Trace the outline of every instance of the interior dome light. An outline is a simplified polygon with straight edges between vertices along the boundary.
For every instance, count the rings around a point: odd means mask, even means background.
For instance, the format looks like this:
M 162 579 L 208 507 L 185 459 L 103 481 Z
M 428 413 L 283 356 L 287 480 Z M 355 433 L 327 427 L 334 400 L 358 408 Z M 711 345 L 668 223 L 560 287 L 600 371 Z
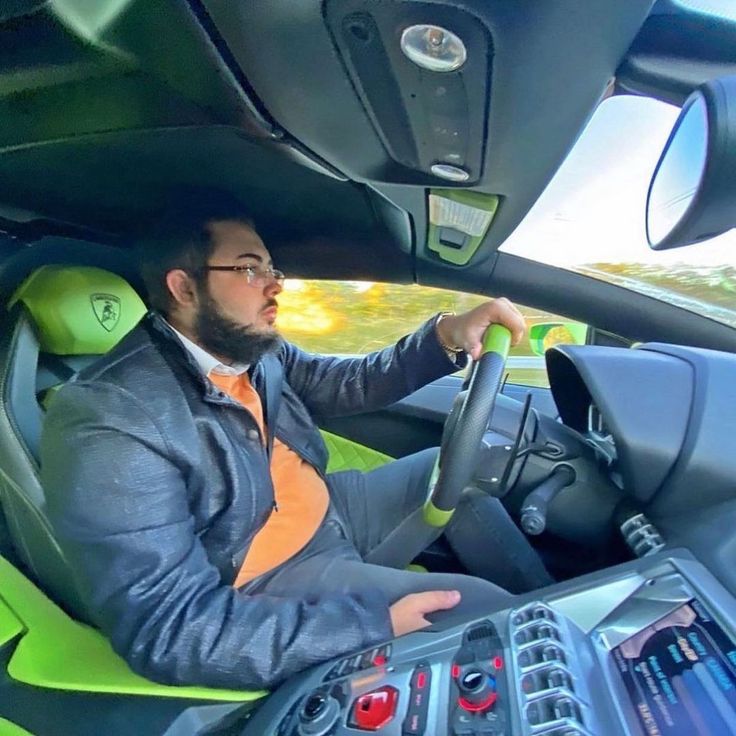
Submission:
M 400 44 L 402 51 L 412 62 L 425 69 L 438 72 L 450 72 L 458 69 L 465 63 L 467 56 L 465 45 L 459 37 L 446 29 L 434 25 L 422 24 L 408 27 L 402 32 Z
M 468 172 L 459 167 L 447 164 L 435 164 L 431 166 L 431 171 L 434 175 L 450 181 L 459 182 L 464 182 L 469 180 L 470 176 Z

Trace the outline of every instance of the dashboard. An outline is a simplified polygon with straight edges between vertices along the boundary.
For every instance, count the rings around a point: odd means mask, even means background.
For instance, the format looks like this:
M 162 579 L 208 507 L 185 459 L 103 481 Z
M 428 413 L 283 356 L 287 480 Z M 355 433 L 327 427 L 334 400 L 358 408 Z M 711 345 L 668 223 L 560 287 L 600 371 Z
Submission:
M 727 736 L 736 732 L 736 601 L 707 570 L 686 551 L 675 551 L 639 560 L 517 599 L 512 609 L 478 611 L 478 617 L 409 635 L 370 650 L 319 666 L 292 679 L 271 697 L 246 727 L 243 736 L 343 736 L 374 733 L 383 736 L 646 736 L 658 734 L 672 736 Z
M 342 736 L 372 733 L 387 736 L 736 736 L 736 504 L 733 480 L 736 468 L 732 429 L 736 424 L 736 355 L 671 345 L 647 344 L 633 350 L 590 346 L 559 346 L 546 354 L 550 381 L 561 422 L 537 414 L 529 422 L 506 410 L 493 414 L 500 431 L 512 437 L 511 426 L 521 424 L 516 445 L 538 443 L 511 475 L 507 500 L 537 472 L 541 479 L 557 461 L 549 448 L 559 448 L 563 461 L 575 466 L 576 482 L 562 493 L 553 524 L 562 529 L 567 515 L 600 535 L 623 500 L 639 512 L 622 532 L 635 540 L 657 535 L 660 543 L 643 545 L 639 558 L 514 598 L 511 609 L 478 611 L 462 620 L 447 619 L 445 623 L 314 668 L 289 680 L 258 710 L 246 726 L 242 736 Z M 487 442 L 487 465 L 500 453 L 498 443 Z M 586 478 L 589 465 L 598 468 Z
M 564 518 L 575 517 L 575 511 L 593 495 L 598 507 L 606 507 L 613 518 L 625 507 L 630 517 L 638 513 L 660 533 L 664 545 L 688 547 L 732 593 L 736 593 L 736 534 L 736 507 L 734 433 L 736 422 L 736 354 L 660 343 L 648 343 L 633 349 L 591 346 L 558 346 L 546 353 L 551 390 L 563 425 L 594 448 L 598 466 L 598 480 L 589 483 L 585 491 L 570 490 L 567 503 L 561 503 L 557 513 Z M 596 529 L 604 534 L 603 524 Z

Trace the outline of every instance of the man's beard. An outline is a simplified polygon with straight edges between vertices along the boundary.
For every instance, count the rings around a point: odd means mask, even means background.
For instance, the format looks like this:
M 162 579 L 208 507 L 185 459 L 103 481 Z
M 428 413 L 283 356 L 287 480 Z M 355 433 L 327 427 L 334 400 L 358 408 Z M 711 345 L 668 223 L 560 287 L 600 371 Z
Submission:
M 277 331 L 260 332 L 251 325 L 242 325 L 222 314 L 216 302 L 206 293 L 200 293 L 200 305 L 194 326 L 198 341 L 202 347 L 212 354 L 236 363 L 251 365 L 257 362 L 266 353 L 273 352 L 280 346 L 281 338 Z

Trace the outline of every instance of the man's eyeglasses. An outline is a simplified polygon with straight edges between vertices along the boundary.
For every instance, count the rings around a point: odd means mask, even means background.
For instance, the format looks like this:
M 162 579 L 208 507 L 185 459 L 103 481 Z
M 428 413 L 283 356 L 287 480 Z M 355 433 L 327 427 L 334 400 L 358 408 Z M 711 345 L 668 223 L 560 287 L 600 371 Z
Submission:
M 281 271 L 272 267 L 264 268 L 248 265 L 220 266 L 212 266 L 208 265 L 201 268 L 204 271 L 227 271 L 244 274 L 249 285 L 256 287 L 262 287 L 274 280 L 278 285 L 283 285 L 285 278 L 285 274 Z

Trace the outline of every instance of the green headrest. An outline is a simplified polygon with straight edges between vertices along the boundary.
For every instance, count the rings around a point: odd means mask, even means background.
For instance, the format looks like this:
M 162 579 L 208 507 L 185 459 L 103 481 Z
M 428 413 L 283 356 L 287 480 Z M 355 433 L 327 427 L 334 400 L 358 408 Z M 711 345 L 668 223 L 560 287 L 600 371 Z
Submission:
M 120 276 L 95 267 L 59 265 L 46 265 L 37 270 L 23 282 L 10 300 L 9 307 L 21 301 L 30 313 L 38 329 L 41 351 L 61 355 L 104 354 L 137 324 L 146 311 L 146 307 L 134 289 Z

